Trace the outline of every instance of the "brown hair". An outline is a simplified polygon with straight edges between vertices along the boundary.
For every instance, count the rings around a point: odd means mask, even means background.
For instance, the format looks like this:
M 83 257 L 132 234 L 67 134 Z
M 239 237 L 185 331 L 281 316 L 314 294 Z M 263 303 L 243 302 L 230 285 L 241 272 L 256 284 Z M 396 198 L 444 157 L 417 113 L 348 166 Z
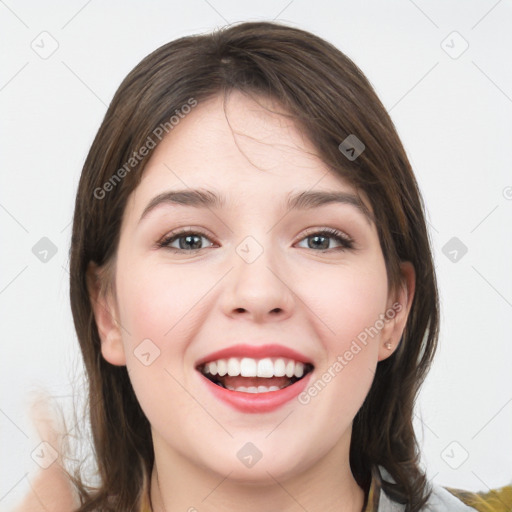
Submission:
M 80 512 L 95 510 L 127 511 L 139 509 L 154 462 L 150 424 L 141 409 L 132 388 L 126 367 L 111 366 L 101 355 L 99 337 L 88 292 L 86 273 L 90 261 L 110 269 L 103 284 L 113 286 L 111 275 L 114 268 L 121 222 L 128 196 L 138 185 L 150 154 L 126 165 L 151 138 L 155 140 L 155 131 L 192 99 L 198 102 L 234 90 L 275 99 L 311 140 L 325 164 L 369 198 L 374 212 L 382 251 L 385 259 L 390 291 L 400 285 L 400 261 L 411 261 L 417 274 L 415 295 L 399 347 L 391 356 L 378 364 L 373 384 L 354 420 L 350 454 L 351 469 L 358 484 L 367 491 L 376 464 L 384 466 L 397 483 L 393 485 L 383 482 L 383 489 L 396 500 L 406 504 L 407 512 L 419 511 L 430 493 L 425 475 L 419 467 L 419 450 L 413 427 L 413 404 L 436 351 L 439 326 L 439 309 L 437 288 L 422 199 L 412 169 L 391 119 L 370 84 L 358 67 L 333 45 L 311 33 L 275 22 L 246 22 L 225 27 L 208 34 L 183 37 L 162 46 L 143 59 L 122 82 L 111 103 L 84 164 L 76 199 L 70 255 L 70 292 L 72 312 L 88 379 L 90 425 L 100 484 L 96 487 L 85 486 L 78 470 L 72 478 L 81 496 Z M 366 145 L 362 154 L 352 161 L 340 152 L 338 145 L 352 133 Z

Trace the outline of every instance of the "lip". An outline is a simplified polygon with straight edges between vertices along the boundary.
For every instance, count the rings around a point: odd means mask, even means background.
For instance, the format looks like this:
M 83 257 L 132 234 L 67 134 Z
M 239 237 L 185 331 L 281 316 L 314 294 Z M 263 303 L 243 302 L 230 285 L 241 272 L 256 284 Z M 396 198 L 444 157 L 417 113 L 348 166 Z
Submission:
M 221 359 L 227 359 L 231 357 L 236 357 L 240 358 L 245 357 L 259 359 L 270 357 L 281 357 L 293 360 L 299 362 L 313 364 L 306 356 L 295 350 L 281 345 L 275 344 L 259 345 L 237 344 L 221 350 L 208 354 L 197 361 L 195 365 L 196 368 L 207 362 L 215 361 Z
M 270 412 L 282 406 L 296 397 L 306 388 L 313 372 L 310 372 L 298 381 L 280 390 L 263 393 L 252 393 L 240 392 L 226 389 L 214 383 L 199 372 L 201 380 L 206 386 L 209 391 L 218 399 L 240 412 L 249 413 L 263 413 Z

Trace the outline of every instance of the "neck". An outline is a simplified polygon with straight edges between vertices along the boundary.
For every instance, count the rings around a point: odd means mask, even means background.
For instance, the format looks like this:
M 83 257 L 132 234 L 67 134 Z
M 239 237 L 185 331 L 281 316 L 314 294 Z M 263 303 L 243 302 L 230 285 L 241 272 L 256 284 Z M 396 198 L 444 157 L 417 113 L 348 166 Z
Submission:
M 337 446 L 315 464 L 304 471 L 295 473 L 290 476 L 276 476 L 267 470 L 268 478 L 258 483 L 230 479 L 230 471 L 222 475 L 191 463 L 190 459 L 185 458 L 174 452 L 169 456 L 164 457 L 155 449 L 155 462 L 151 476 L 150 491 L 153 512 L 226 512 L 236 510 L 247 512 L 260 512 L 270 508 L 284 512 L 361 512 L 365 501 L 365 494 L 355 480 L 350 469 L 348 451 Z M 341 454 L 346 455 L 345 459 L 340 459 Z M 340 460 L 345 460 L 345 464 L 340 464 Z

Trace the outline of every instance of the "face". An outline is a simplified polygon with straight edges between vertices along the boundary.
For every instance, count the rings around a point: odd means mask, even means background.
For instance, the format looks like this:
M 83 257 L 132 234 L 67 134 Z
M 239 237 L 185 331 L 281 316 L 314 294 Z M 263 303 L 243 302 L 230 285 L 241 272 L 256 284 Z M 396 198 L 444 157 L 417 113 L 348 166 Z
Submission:
M 198 104 L 155 149 L 140 183 L 128 201 L 122 223 L 115 275 L 116 298 L 105 298 L 104 307 L 95 306 L 96 319 L 101 336 L 103 357 L 114 365 L 126 365 L 139 402 L 151 424 L 156 452 L 243 481 L 266 480 L 269 472 L 278 480 L 306 470 L 328 456 L 347 460 L 352 421 L 369 391 L 378 361 L 390 356 L 399 341 L 413 293 L 413 270 L 404 265 L 407 286 L 392 297 L 389 293 L 385 264 L 368 199 L 363 197 L 369 216 L 357 202 L 354 188 L 335 174 L 316 156 L 314 147 L 288 119 L 271 113 L 244 94 L 233 92 L 223 107 L 222 97 Z M 337 193 L 340 201 L 291 205 L 286 202 L 300 193 Z M 219 201 L 205 205 L 190 201 L 190 192 L 199 189 L 209 197 L 215 194 Z M 214 384 L 204 374 L 207 370 L 236 391 Z M 275 389 L 253 394 L 247 391 L 269 382 Z M 278 377 L 249 377 L 253 367 Z M 185 192 L 172 198 L 153 200 L 165 192 Z M 224 365 L 229 373 L 242 372 L 242 376 L 218 377 Z M 261 98 L 257 101 L 275 110 L 279 107 Z M 295 378 L 281 375 L 291 368 Z M 306 375 L 299 379 L 301 361 Z M 198 363 L 217 362 L 198 369 Z M 383 347 L 391 341 L 393 349 Z

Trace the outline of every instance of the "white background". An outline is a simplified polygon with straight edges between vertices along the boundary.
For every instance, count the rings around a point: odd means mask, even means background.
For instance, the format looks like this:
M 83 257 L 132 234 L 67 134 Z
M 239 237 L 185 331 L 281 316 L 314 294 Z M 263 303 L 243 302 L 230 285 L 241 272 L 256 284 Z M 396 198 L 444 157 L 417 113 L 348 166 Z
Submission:
M 128 72 L 147 54 L 176 37 L 208 31 L 231 22 L 274 19 L 311 31 L 331 42 L 353 59 L 371 81 L 395 123 L 411 161 L 425 200 L 442 302 L 440 350 L 418 400 L 415 424 L 429 478 L 438 484 L 476 491 L 496 488 L 512 482 L 512 349 L 510 326 L 512 307 L 512 121 L 512 4 L 506 1 L 447 1 L 405 0 L 365 2 L 314 0 L 239 2 L 232 0 L 156 1 L 85 1 L 47 2 L 4 0 L 0 2 L 1 72 L 0 76 L 1 162 L 0 214 L 1 245 L 0 304 L 2 314 L 0 430 L 0 509 L 8 510 L 26 491 L 38 467 L 29 455 L 39 443 L 28 414 L 29 399 L 41 386 L 67 403 L 80 366 L 78 348 L 69 305 L 68 259 L 74 198 L 83 162 L 114 92 Z M 57 246 L 57 254 L 44 264 L 32 253 L 32 246 L 46 236 Z M 450 261 L 441 249 L 454 236 L 469 249 L 457 262 Z M 49 58 L 42 59 L 30 45 L 51 48 L 52 37 L 59 46 Z M 466 40 L 469 47 L 459 56 Z

